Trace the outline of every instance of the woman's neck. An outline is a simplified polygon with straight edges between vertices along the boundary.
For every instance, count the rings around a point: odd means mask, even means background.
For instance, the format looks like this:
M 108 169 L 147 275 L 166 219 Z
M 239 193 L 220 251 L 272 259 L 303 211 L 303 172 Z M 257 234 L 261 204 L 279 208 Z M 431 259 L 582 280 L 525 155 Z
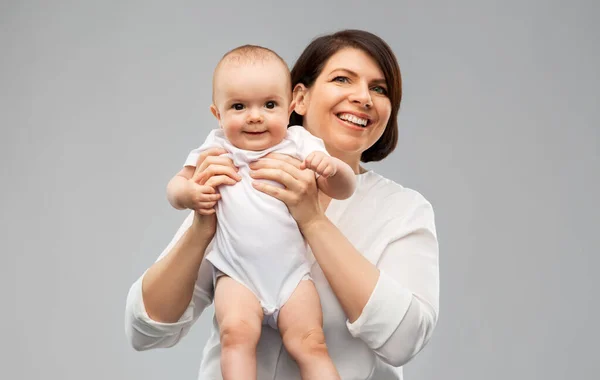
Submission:
M 341 160 L 347 164 L 351 167 L 355 174 L 361 174 L 368 171 L 360 166 L 360 153 L 357 157 L 356 154 L 352 154 L 341 152 L 326 146 L 327 151 L 333 156 Z

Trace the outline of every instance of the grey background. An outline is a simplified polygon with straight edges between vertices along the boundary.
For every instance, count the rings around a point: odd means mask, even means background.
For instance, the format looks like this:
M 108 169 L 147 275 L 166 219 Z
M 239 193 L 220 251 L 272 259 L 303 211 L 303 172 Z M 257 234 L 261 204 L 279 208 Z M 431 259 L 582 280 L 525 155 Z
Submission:
M 455 1 L 451 2 L 353 1 L 246 2 L 140 1 L 1 1 L 0 9 L 0 86 L 1 230 L 2 256 L 0 270 L 1 314 L 0 379 L 195 379 L 212 309 L 205 313 L 187 338 L 172 349 L 138 353 L 127 345 L 123 326 L 124 302 L 129 285 L 154 261 L 186 214 L 170 208 L 164 196 L 166 183 L 215 123 L 209 112 L 211 72 L 219 57 L 230 48 L 246 43 L 262 44 L 278 51 L 291 65 L 314 36 L 348 27 L 368 29 L 387 40 L 399 58 L 404 80 L 404 98 L 400 115 L 400 144 L 391 157 L 369 167 L 424 194 L 434 205 L 441 248 L 441 315 L 434 337 L 425 350 L 405 367 L 406 379 L 595 379 L 598 375 L 598 287 L 592 272 L 598 267 L 600 170 L 599 139 L 600 6 L 595 1 Z

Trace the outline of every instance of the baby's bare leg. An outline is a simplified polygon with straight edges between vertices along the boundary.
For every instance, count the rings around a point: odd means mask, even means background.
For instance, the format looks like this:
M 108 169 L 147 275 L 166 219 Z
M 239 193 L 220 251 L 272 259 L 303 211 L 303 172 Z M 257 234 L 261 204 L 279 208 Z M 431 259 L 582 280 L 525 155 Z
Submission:
M 263 316 L 263 312 L 259 302 L 253 293 L 243 285 L 227 276 L 218 277 L 215 292 L 215 311 L 220 330 L 221 352 L 221 367 L 223 379 L 228 380 L 247 379 L 256 380 L 256 348 L 261 332 Z
M 323 320 L 320 300 L 313 281 L 301 281 L 286 304 L 282 307 L 278 316 L 278 325 L 284 345 L 289 354 L 297 362 L 303 380 L 320 380 L 341 379 L 328 353 L 322 326 Z

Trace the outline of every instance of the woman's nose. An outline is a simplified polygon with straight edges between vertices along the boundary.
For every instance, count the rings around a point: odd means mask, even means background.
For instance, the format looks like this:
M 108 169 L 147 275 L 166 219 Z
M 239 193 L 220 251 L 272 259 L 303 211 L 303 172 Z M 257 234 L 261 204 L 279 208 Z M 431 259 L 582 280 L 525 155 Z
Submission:
M 368 86 L 364 85 L 357 85 L 349 98 L 352 103 L 361 105 L 366 108 L 370 108 L 373 105 L 371 95 Z

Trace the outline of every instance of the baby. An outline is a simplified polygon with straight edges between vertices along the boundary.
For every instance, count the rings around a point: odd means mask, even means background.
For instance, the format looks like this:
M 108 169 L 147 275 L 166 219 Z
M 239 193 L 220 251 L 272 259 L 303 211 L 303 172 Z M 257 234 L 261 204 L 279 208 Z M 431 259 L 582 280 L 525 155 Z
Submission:
M 207 213 L 207 206 L 198 200 L 203 198 L 202 187 L 190 182 L 200 153 L 214 147 L 224 148 L 238 169 L 241 180 L 233 185 L 220 186 L 218 190 L 221 198 L 215 207 L 217 219 L 217 229 L 212 246 L 205 258 L 214 265 L 215 309 L 221 337 L 221 368 L 224 379 L 256 379 L 256 347 L 264 323 L 280 331 L 284 346 L 298 365 L 303 378 L 340 379 L 326 348 L 322 326 L 322 312 L 318 294 L 310 275 L 310 267 L 307 258 L 307 245 L 295 221 L 284 203 L 252 187 L 249 164 L 272 152 L 293 156 L 302 161 L 302 169 L 315 171 L 319 189 L 332 198 L 343 199 L 351 196 L 355 187 L 355 176 L 348 164 L 328 154 L 322 141 L 300 126 L 287 126 L 292 109 L 291 76 L 284 60 L 271 50 L 258 46 L 246 45 L 228 52 L 216 67 L 213 78 L 213 103 L 210 108 L 221 127 L 210 132 L 205 142 L 190 153 L 183 168 L 168 184 L 168 199 L 176 209 L 188 208 Z

